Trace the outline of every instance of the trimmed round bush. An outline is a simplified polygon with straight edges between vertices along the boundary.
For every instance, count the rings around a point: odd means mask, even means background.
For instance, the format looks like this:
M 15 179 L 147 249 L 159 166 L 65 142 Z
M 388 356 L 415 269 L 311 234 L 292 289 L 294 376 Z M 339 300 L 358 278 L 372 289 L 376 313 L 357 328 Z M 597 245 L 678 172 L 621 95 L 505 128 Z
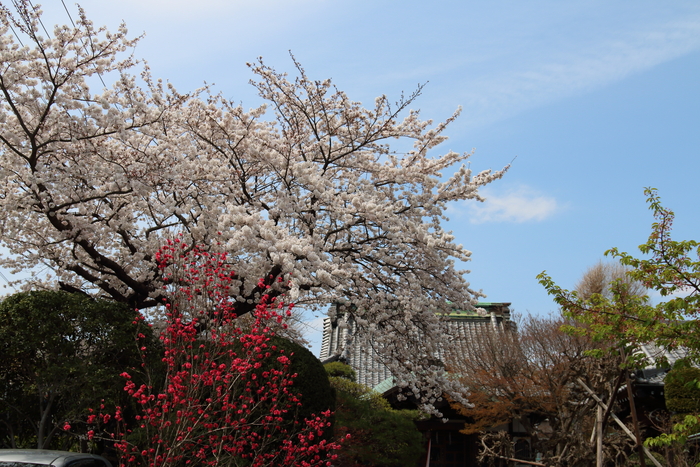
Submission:
M 354 369 L 348 365 L 344 363 L 336 361 L 337 362 L 331 362 L 324 365 L 325 370 L 330 377 L 336 377 L 345 378 L 353 382 L 356 382 L 356 373 Z
M 275 336 L 267 344 L 271 346 L 275 346 L 279 349 L 284 350 L 284 354 L 290 359 L 289 372 L 297 374 L 293 386 L 294 390 L 301 394 L 301 401 L 302 405 L 297 415 L 302 418 L 307 418 L 313 414 L 317 414 L 330 410 L 335 410 L 335 402 L 336 396 L 323 365 L 313 354 L 310 350 L 297 343 L 284 338 Z
M 671 370 L 666 376 L 665 381 L 665 397 L 667 409 L 673 412 L 680 413 L 695 413 L 700 412 L 700 388 L 697 386 L 700 381 L 700 369 L 691 367 L 682 367 Z

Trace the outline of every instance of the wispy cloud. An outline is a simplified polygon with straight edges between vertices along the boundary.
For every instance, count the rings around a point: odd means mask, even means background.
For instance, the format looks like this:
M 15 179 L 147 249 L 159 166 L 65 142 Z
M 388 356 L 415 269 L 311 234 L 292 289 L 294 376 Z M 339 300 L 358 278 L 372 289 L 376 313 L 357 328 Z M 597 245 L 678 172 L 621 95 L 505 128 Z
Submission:
M 560 210 L 560 206 L 554 198 L 540 193 L 528 186 L 521 186 L 500 194 L 493 191 L 483 190 L 482 195 L 487 199 L 482 203 L 469 202 L 463 205 L 470 218 L 470 223 L 503 222 L 519 223 L 544 221 Z
M 425 2 L 409 1 L 399 12 L 390 2 L 307 0 L 260 0 L 255 2 L 240 0 L 125 0 L 118 2 L 83 0 L 89 14 L 98 13 L 98 25 L 107 18 L 124 18 L 137 34 L 145 29 L 150 34 L 140 47 L 143 52 L 150 43 L 154 48 L 145 58 L 170 64 L 172 71 L 196 74 L 196 82 L 216 80 L 221 85 L 226 74 L 214 76 L 223 59 L 242 65 L 258 56 L 286 58 L 286 53 L 291 47 L 309 70 L 319 70 L 317 78 L 333 77 L 361 100 L 371 99 L 380 92 L 411 91 L 419 83 L 431 82 L 419 103 L 427 115 L 443 115 L 461 105 L 465 111 L 455 125 L 463 127 L 482 127 L 531 109 L 616 82 L 670 60 L 700 49 L 700 9 L 693 0 L 673 2 L 673 6 L 644 0 L 635 9 L 621 2 L 587 1 L 562 2 L 548 1 L 520 2 L 516 1 L 482 2 L 447 1 L 439 8 L 425 6 Z M 204 72 L 183 68 L 183 63 L 212 66 Z M 404 28 L 412 20 L 421 25 L 407 38 Z M 54 7 L 61 22 L 67 19 L 59 1 Z M 289 68 L 288 60 L 269 64 Z
M 224 13 L 228 15 L 244 15 L 253 16 L 258 15 L 277 16 L 279 10 L 296 9 L 319 3 L 324 0 L 296 0 L 293 5 L 285 0 L 259 0 L 255 2 L 244 0 L 201 0 L 194 2 L 187 0 L 133 0 L 125 0 L 121 3 L 129 4 L 133 7 L 145 12 L 152 12 L 164 15 L 171 19 L 188 20 L 195 18 L 220 18 L 216 15 Z
M 481 125 L 512 116 L 526 109 L 538 106 L 616 82 L 634 74 L 700 49 L 700 11 L 686 17 L 652 23 L 640 22 L 625 30 L 610 32 L 602 37 L 566 43 L 556 47 L 546 48 L 537 54 L 524 52 L 524 56 L 530 60 L 515 59 L 511 67 L 500 68 L 487 74 L 478 75 L 465 82 L 465 92 L 458 98 L 467 111 L 465 117 L 470 125 Z
M 568 7 L 569 2 L 540 2 L 536 16 L 530 7 L 512 3 L 516 12 L 510 15 L 501 15 L 493 10 L 497 7 L 482 7 L 468 35 L 460 31 L 455 32 L 454 44 L 447 43 L 439 53 L 427 54 L 418 62 L 403 60 L 411 66 L 401 66 L 398 60 L 389 68 L 377 62 L 364 70 L 363 82 L 381 82 L 384 89 L 390 89 L 398 83 L 430 82 L 425 95 L 434 101 L 426 104 L 431 113 L 449 111 L 459 104 L 465 109 L 456 126 L 479 128 L 514 116 L 528 110 L 610 85 L 669 61 L 700 50 L 700 8 L 689 2 L 680 2 L 676 9 L 648 3 L 633 11 L 619 4 L 599 2 L 570 2 L 576 6 Z M 450 91 L 441 93 L 439 87 Z M 420 103 L 425 108 L 426 103 L 423 99 Z

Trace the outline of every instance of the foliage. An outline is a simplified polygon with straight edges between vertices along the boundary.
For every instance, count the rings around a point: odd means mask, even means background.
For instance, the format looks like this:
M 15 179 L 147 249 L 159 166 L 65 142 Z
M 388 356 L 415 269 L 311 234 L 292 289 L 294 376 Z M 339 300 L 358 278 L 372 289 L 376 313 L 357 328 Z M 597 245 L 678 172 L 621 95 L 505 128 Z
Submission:
M 483 447 L 482 457 L 497 456 L 513 457 L 503 450 L 503 438 L 510 435 L 491 433 L 492 429 L 516 419 L 530 436 L 533 452 L 541 452 L 546 465 L 589 465 L 595 460 L 588 441 L 595 416 L 594 403 L 578 383 L 579 378 L 607 399 L 614 390 L 610 380 L 619 373 L 619 358 L 598 359 L 589 355 L 589 351 L 598 347 L 584 336 L 562 332 L 562 326 L 571 322 L 560 317 L 545 318 L 530 316 L 518 324 L 518 332 L 509 327 L 482 330 L 477 337 L 468 342 L 468 357 L 453 355 L 447 365 L 455 374 L 459 374 L 463 384 L 469 389 L 470 407 L 451 400 L 451 406 L 468 420 L 461 432 L 467 434 L 480 433 Z
M 337 406 L 334 425 L 336 439 L 345 439 L 343 447 L 333 465 L 339 467 L 356 467 L 368 465 L 379 467 L 399 467 L 416 465 L 423 452 L 424 441 L 422 435 L 416 427 L 413 421 L 419 417 L 418 411 L 392 409 L 387 400 L 378 393 L 343 376 L 331 376 L 330 380 L 337 393 Z M 330 366 L 332 371 L 342 371 L 339 367 L 345 364 L 337 363 Z
M 652 231 L 646 243 L 640 245 L 639 251 L 649 259 L 638 259 L 613 247 L 605 253 L 616 258 L 630 270 L 626 273 L 629 278 L 656 292 L 667 300 L 652 306 L 648 297 L 629 293 L 629 281 L 616 281 L 612 284 L 610 298 L 596 293 L 586 300 L 575 292 L 570 292 L 557 286 L 544 272 L 537 277 L 569 317 L 586 324 L 587 332 L 596 340 L 613 342 L 617 348 L 653 342 L 664 348 L 671 350 L 682 347 L 693 361 L 700 361 L 700 347 L 698 314 L 700 310 L 700 262 L 697 241 L 673 241 L 670 235 L 674 214 L 662 206 L 656 190 L 649 188 L 644 191 L 656 221 L 652 225 Z
M 597 293 L 587 299 L 574 292 L 570 292 L 557 286 L 544 272 L 537 277 L 561 307 L 566 315 L 585 325 L 586 332 L 595 340 L 608 342 L 616 349 L 635 348 L 641 344 L 652 343 L 667 350 L 681 349 L 687 354 L 688 362 L 700 363 L 700 323 L 698 319 L 700 311 L 700 268 L 699 243 L 693 240 L 677 241 L 670 236 L 675 213 L 663 206 L 655 188 L 647 188 L 645 192 L 649 206 L 655 218 L 648 240 L 638 248 L 645 259 L 639 259 L 614 247 L 605 253 L 617 259 L 626 267 L 629 280 L 617 280 L 610 286 L 611 293 L 608 297 Z M 647 440 L 647 444 L 659 446 L 685 442 L 688 436 L 696 431 L 700 421 L 697 416 L 689 414 L 669 432 L 654 440 Z M 630 281 L 637 282 L 660 295 L 665 300 L 653 306 L 647 296 L 640 296 L 630 293 Z M 629 352 L 628 365 L 634 365 L 646 356 Z
M 575 289 L 579 296 L 584 299 L 589 299 L 595 294 L 601 295 L 608 298 L 611 298 L 611 286 L 617 281 L 623 281 L 627 287 L 627 293 L 631 295 L 642 296 L 646 294 L 646 290 L 643 285 L 630 279 L 627 274 L 630 269 L 617 262 L 611 262 L 605 263 L 600 261 L 588 269 L 577 284 Z
M 82 11 L 75 26 L 58 26 L 42 37 L 40 12 L 27 0 L 16 0 L 14 14 L 5 6 L 0 13 L 0 194 L 2 243 L 11 253 L 0 258 L 1 266 L 15 270 L 50 267 L 54 275 L 45 281 L 104 295 L 143 310 L 161 304 L 163 277 L 153 257 L 163 241 L 179 233 L 187 243 L 225 249 L 236 273 L 229 286 L 238 315 L 251 312 L 263 292 L 275 297 L 283 293 L 297 304 L 324 304 L 341 301 L 362 333 L 374 341 L 383 362 L 412 390 L 419 386 L 428 401 L 446 390 L 459 393 L 437 366 L 427 364 L 445 330 L 436 313 L 449 311 L 449 302 L 471 310 L 480 292 L 473 291 L 455 264 L 471 256 L 440 224 L 450 201 L 481 200 L 477 189 L 503 176 L 504 171 L 473 173 L 466 163 L 471 153 L 434 154 L 435 148 L 447 138 L 442 134 L 458 113 L 436 125 L 420 119 L 417 110 L 410 110 L 421 89 L 393 103 L 383 95 L 369 109 L 351 100 L 328 80 L 312 80 L 295 61 L 297 77 L 292 79 L 260 62 L 249 65 L 256 78 L 252 83 L 274 114 L 266 120 L 266 106 L 248 111 L 206 88 L 183 94 L 151 76 L 147 65 L 138 70 L 135 58 L 122 54 L 135 46 L 123 24 L 115 33 L 95 28 Z M 111 85 L 96 93 L 89 86 L 100 78 Z
M 657 437 L 645 440 L 645 444 L 649 446 L 677 448 L 680 445 L 684 445 L 688 440 L 689 435 L 696 433 L 700 430 L 700 420 L 696 414 L 686 414 L 676 418 L 675 422 L 668 433 L 663 433 Z M 700 464 L 692 464 L 695 465 L 700 465 Z
M 324 364 L 325 370 L 330 377 L 338 377 L 347 379 L 353 382 L 357 381 L 356 380 L 356 373 L 354 369 L 348 365 L 341 362 L 331 362 Z
M 134 322 L 135 312 L 124 305 L 105 300 L 96 300 L 84 295 L 59 291 L 35 291 L 19 293 L 5 298 L 0 304 L 0 395 L 0 409 L 2 440 L 4 447 L 64 448 L 72 445 L 74 439 L 61 430 L 67 420 L 73 425 L 72 435 L 85 435 L 84 422 L 87 409 L 103 403 L 110 405 L 126 401 L 118 389 L 121 382 L 120 373 L 129 370 L 138 381 L 142 354 L 136 344 L 135 339 L 140 332 L 143 341 L 150 341 L 152 334 L 148 327 Z
M 375 410 L 390 410 L 391 406 L 387 400 L 382 395 L 359 383 L 354 382 L 343 377 L 329 377 L 332 386 L 337 392 L 341 392 L 347 396 L 362 400 L 368 405 Z
M 335 392 L 331 385 L 324 366 L 312 352 L 299 344 L 284 338 L 273 336 L 267 344 L 275 346 L 291 359 L 286 370 L 291 374 L 297 375 L 293 380 L 291 390 L 298 394 L 302 405 L 297 409 L 294 415 L 300 419 L 306 419 L 313 415 L 335 410 Z M 279 366 L 279 362 L 272 362 L 275 368 Z
M 681 367 L 672 369 L 666 376 L 664 382 L 665 382 L 664 391 L 667 409 L 673 412 L 684 414 L 689 413 L 700 414 L 700 388 L 695 383 L 700 380 L 700 369 L 693 367 Z
M 164 388 L 135 384 L 127 371 L 122 375 L 126 380 L 125 390 L 141 407 L 135 426 L 124 426 L 123 412 L 118 408 L 114 416 L 122 425 L 115 435 L 122 465 L 158 467 L 188 465 L 268 466 L 328 466 L 338 445 L 322 438 L 329 427 L 330 410 L 301 419 L 295 416 L 302 402 L 293 382 L 297 374 L 290 373 L 289 341 L 274 341 L 270 322 L 283 323 L 285 316 L 291 315 L 290 309 L 269 296 L 263 296 L 253 313 L 255 320 L 249 328 L 240 328 L 229 291 L 230 284 L 235 275 L 228 265 L 225 254 L 212 255 L 177 239 L 167 243 L 156 255 L 168 284 L 167 327 L 161 336 L 167 368 Z M 100 432 L 100 424 L 109 420 L 110 415 L 98 411 L 88 419 L 96 428 L 88 434 L 92 438 L 111 434 Z

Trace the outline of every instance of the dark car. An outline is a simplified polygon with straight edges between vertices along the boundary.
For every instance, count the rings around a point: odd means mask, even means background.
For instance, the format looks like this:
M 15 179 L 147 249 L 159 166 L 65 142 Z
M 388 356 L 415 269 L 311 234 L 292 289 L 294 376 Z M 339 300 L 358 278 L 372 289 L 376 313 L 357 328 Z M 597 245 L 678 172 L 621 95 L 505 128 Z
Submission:
M 94 454 L 69 452 L 62 451 L 44 450 L 16 449 L 0 449 L 0 467 L 44 467 L 48 466 L 57 467 L 112 467 L 109 461 L 102 457 Z

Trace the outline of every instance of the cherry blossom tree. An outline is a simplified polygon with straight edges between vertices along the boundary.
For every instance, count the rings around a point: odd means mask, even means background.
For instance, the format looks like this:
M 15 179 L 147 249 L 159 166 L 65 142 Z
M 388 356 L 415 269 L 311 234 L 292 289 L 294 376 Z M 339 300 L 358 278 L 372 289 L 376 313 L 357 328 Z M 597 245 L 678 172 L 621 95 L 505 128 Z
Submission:
M 471 310 L 479 293 L 471 288 L 454 261 L 469 261 L 470 253 L 441 226 L 449 202 L 479 198 L 478 189 L 503 175 L 504 170 L 473 173 L 466 163 L 471 153 L 434 153 L 446 139 L 443 133 L 459 112 L 438 125 L 421 119 L 411 107 L 422 88 L 393 104 L 383 95 L 369 109 L 353 101 L 328 80 L 312 80 L 295 60 L 295 79 L 260 62 L 249 65 L 257 80 L 251 82 L 268 105 L 248 111 L 206 88 L 185 94 L 151 76 L 148 66 L 124 53 L 138 41 L 128 38 L 124 24 L 115 33 L 94 26 L 81 10 L 75 26 L 57 26 L 47 33 L 38 10 L 26 0 L 18 0 L 0 13 L 0 197 L 2 245 L 9 251 L 0 258 L 2 267 L 36 273 L 26 287 L 45 286 L 84 291 L 146 309 L 162 302 L 162 276 L 153 257 L 162 243 L 179 235 L 189 244 L 223 248 L 236 273 L 230 289 L 238 316 L 254 310 L 262 291 L 272 296 L 283 293 L 298 305 L 323 305 L 335 301 L 375 347 L 384 363 L 414 392 L 449 382 L 438 367 L 426 367 L 444 330 L 438 314 L 452 304 Z M 429 399 L 442 393 L 437 389 L 422 392 Z

